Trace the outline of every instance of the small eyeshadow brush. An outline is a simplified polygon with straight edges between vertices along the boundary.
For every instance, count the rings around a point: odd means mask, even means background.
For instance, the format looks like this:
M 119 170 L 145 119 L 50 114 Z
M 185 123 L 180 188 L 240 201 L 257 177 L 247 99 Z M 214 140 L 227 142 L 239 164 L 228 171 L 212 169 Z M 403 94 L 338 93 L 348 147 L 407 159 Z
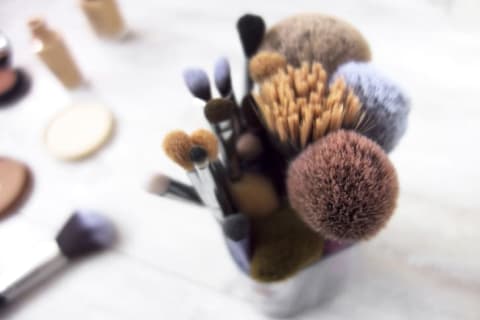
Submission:
M 246 64 L 245 80 L 246 82 L 246 93 L 250 92 L 253 86 L 253 82 L 249 75 L 248 68 L 248 61 L 257 51 L 260 46 L 265 34 L 266 28 L 265 23 L 261 16 L 250 14 L 245 14 L 238 19 L 237 24 L 237 29 L 245 56 L 247 61 Z
M 221 97 L 230 99 L 232 102 L 236 103 L 236 101 L 232 85 L 230 65 L 226 57 L 221 57 L 215 62 L 214 69 L 214 78 L 215 84 L 221 96 Z
M 198 98 L 206 102 L 210 100 L 212 96 L 211 93 L 211 89 L 209 79 L 207 74 L 204 70 L 197 68 L 188 68 L 183 73 L 183 78 L 186 85 L 188 89 L 194 97 Z
M 162 174 L 157 174 L 150 178 L 147 188 L 148 192 L 158 195 L 163 196 L 170 197 L 175 199 L 179 199 L 190 203 L 199 205 L 203 205 L 202 201 L 197 193 L 193 187 L 176 180 L 166 175 Z
M 0 276 L 0 307 L 8 305 L 11 302 L 30 290 L 36 285 L 47 279 L 70 262 L 78 258 L 98 250 L 110 247 L 114 242 L 116 238 L 115 230 L 111 222 L 101 215 L 93 211 L 79 210 L 72 215 L 58 234 L 55 240 L 48 243 L 37 252 L 30 263 L 20 266 L 16 266 Z
M 204 108 L 204 114 L 218 138 L 220 142 L 220 148 L 222 159 L 226 166 L 229 176 L 233 181 L 239 178 L 241 174 L 239 161 L 235 145 L 240 131 L 239 124 L 239 120 L 235 113 L 236 105 L 228 99 L 218 98 L 209 101 Z

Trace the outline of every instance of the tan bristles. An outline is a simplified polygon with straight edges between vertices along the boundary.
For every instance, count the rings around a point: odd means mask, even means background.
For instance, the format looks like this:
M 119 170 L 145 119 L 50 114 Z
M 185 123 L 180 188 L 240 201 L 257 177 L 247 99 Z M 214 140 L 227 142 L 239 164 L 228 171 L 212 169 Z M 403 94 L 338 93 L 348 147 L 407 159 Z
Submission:
M 191 133 L 190 137 L 192 144 L 203 147 L 207 152 L 209 159 L 213 161 L 218 158 L 218 142 L 215 134 L 208 130 L 203 129 L 199 129 Z
M 285 68 L 287 63 L 285 57 L 280 54 L 274 52 L 270 52 L 262 51 L 254 56 L 250 61 L 249 66 L 249 71 L 251 76 L 254 81 L 260 82 L 277 72 L 277 70 Z
M 189 136 L 183 131 L 177 130 L 172 131 L 166 135 L 163 141 L 163 147 L 164 151 L 168 157 L 186 170 L 189 171 L 193 170 L 193 164 L 190 158 L 190 151 L 193 146 L 192 142 Z
M 342 78 L 337 78 L 329 87 L 327 83 L 328 76 L 320 63 L 309 64 L 304 62 L 298 69 L 289 65 L 285 67 L 278 69 L 276 73 L 264 79 L 259 88 L 259 94 L 255 97 L 265 124 L 273 136 L 283 144 L 293 147 L 298 151 L 298 147 L 304 148 L 310 143 L 324 136 L 330 132 L 344 128 L 355 128 L 362 119 L 361 114 L 361 105 L 359 99 Z

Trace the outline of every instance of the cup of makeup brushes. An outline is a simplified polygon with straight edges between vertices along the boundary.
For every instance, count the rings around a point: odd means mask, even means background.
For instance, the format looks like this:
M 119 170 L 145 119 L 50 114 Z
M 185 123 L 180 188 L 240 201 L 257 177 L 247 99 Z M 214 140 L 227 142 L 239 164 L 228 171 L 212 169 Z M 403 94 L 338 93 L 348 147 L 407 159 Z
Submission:
M 282 318 L 287 317 L 292 317 L 298 314 L 317 308 L 321 308 L 323 304 L 335 298 L 338 293 L 342 291 L 346 284 L 350 273 L 358 255 L 358 251 L 352 248 L 320 260 L 289 278 L 283 281 L 268 283 L 262 283 L 249 279 L 248 291 L 247 295 L 253 306 L 261 312 L 269 316 Z

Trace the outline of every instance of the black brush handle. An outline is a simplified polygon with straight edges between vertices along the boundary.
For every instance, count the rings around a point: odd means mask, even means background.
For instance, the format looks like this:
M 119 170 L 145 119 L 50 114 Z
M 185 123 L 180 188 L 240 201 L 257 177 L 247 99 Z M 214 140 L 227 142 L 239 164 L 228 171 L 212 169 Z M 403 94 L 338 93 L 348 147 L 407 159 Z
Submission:
M 1 295 L 0 296 L 0 309 L 3 309 L 7 304 L 7 300 L 5 296 Z

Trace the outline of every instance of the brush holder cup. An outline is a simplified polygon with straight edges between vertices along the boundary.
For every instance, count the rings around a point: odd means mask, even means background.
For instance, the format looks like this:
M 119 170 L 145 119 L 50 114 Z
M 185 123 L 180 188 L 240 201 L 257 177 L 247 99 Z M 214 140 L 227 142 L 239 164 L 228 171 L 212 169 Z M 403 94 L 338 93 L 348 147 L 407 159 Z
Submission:
M 320 307 L 325 303 L 335 298 L 338 293 L 346 287 L 348 278 L 359 252 L 347 244 L 343 245 L 326 242 L 325 247 L 325 256 L 318 261 L 305 268 L 286 280 L 274 282 L 260 282 L 253 279 L 249 276 L 248 252 L 248 242 L 234 242 L 227 239 L 226 244 L 234 262 L 246 277 L 241 286 L 240 295 L 250 302 L 259 312 L 271 317 L 284 318 L 293 317 L 299 314 Z
M 270 317 L 284 318 L 293 317 L 299 314 L 321 307 L 336 297 L 341 290 L 346 290 L 349 275 L 355 262 L 355 257 L 359 251 L 352 248 L 338 253 L 318 261 L 289 278 L 283 281 L 268 283 L 262 283 L 248 278 L 249 283 L 247 297 L 258 311 Z

